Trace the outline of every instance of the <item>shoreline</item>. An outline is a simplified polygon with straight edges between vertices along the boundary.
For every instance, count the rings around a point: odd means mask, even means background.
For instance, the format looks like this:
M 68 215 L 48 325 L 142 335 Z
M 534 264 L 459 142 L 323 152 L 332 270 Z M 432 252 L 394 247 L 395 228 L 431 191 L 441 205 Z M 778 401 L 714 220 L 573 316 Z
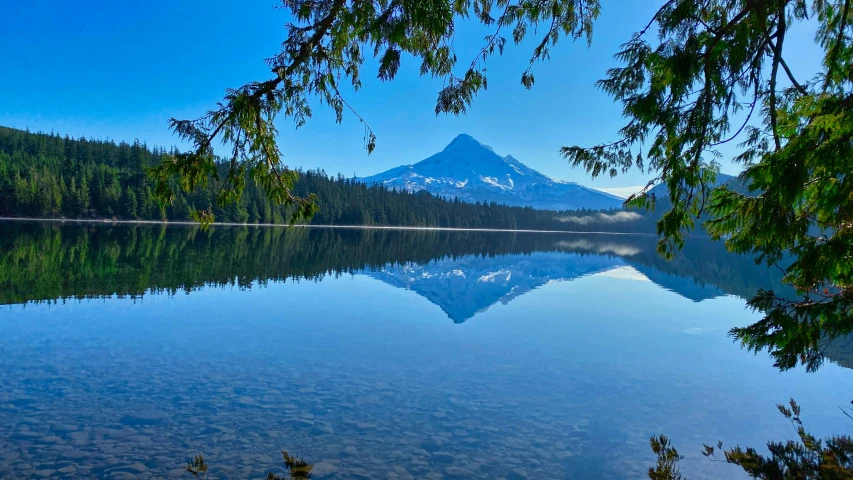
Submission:
M 627 236 L 657 236 L 650 233 L 583 231 L 513 229 L 499 229 L 477 228 L 394 226 L 344 225 L 293 224 L 293 228 L 357 229 L 386 230 L 421 231 L 448 231 L 471 232 L 522 233 L 575 234 L 618 235 Z M 88 219 L 70 219 L 15 217 L 0 217 L 0 222 L 66 223 L 97 224 L 147 225 L 180 226 L 191 226 L 200 227 L 199 222 L 187 221 L 126 220 Z M 288 224 L 215 222 L 209 227 L 223 226 L 236 227 L 290 228 Z

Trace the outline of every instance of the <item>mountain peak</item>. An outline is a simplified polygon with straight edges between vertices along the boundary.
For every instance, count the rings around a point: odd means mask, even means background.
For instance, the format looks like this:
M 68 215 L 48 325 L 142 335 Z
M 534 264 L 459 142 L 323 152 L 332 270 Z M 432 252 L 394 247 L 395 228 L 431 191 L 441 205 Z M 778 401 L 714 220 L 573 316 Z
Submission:
M 446 198 L 456 198 L 469 202 L 492 202 L 558 210 L 582 208 L 604 209 L 621 207 L 621 199 L 573 183 L 560 181 L 545 175 L 529 167 L 510 155 L 502 156 L 470 135 L 464 133 L 457 136 L 440 152 L 415 164 L 398 167 L 376 175 L 364 178 L 365 183 L 380 183 L 389 188 L 403 189 L 414 192 L 424 190 Z
M 472 141 L 477 142 L 477 140 L 475 139 L 470 135 L 466 133 L 462 133 L 457 135 L 451 143 L 453 142 L 460 141 Z
M 482 147 L 487 148 L 491 151 L 491 148 L 484 145 L 478 141 L 470 135 L 464 133 L 456 136 L 445 148 L 445 151 L 453 147 L 463 147 L 467 148 L 474 147 Z

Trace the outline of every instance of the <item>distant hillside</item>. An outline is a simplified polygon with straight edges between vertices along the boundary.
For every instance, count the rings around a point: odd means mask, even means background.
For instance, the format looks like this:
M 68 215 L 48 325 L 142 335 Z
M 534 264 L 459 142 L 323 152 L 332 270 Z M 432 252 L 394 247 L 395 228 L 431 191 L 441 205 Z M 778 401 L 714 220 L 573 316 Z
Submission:
M 624 199 L 591 188 L 549 177 L 531 168 L 509 155 L 502 157 L 470 136 L 463 134 L 458 136 L 442 151 L 413 165 L 405 165 L 362 179 L 367 183 L 413 192 L 424 191 L 449 199 L 457 198 L 467 202 L 493 202 L 516 206 L 528 206 L 541 209 L 558 210 L 593 209 L 620 209 Z
M 716 179 L 713 185 L 716 187 L 725 185 L 729 189 L 747 195 L 751 193 L 747 185 L 738 177 L 722 173 L 717 173 Z M 669 191 L 667 185 L 663 184 L 658 184 L 648 192 L 656 197 L 657 203 L 656 211 L 664 212 L 670 209 L 671 205 L 669 198 Z
M 152 195 L 152 186 L 146 170 L 161 161 L 167 151 L 138 142 L 130 143 L 71 138 L 0 127 L 0 216 L 29 217 L 103 218 L 158 220 L 188 220 L 193 210 L 213 205 L 217 186 L 213 183 L 190 194 L 179 194 L 173 204 L 162 210 Z M 653 232 L 650 221 L 635 212 L 600 212 L 588 210 L 567 212 L 550 211 L 487 203 L 467 203 L 439 198 L 424 191 L 413 193 L 406 190 L 395 191 L 382 185 L 369 186 L 356 180 L 328 176 L 322 171 L 303 172 L 295 187 L 295 193 L 302 196 L 312 193 L 317 195 L 320 209 L 310 223 L 329 225 L 366 225 L 544 230 L 632 232 Z M 249 178 L 240 202 L 213 209 L 216 221 L 244 223 L 286 223 L 290 213 L 287 207 L 271 204 L 258 186 Z

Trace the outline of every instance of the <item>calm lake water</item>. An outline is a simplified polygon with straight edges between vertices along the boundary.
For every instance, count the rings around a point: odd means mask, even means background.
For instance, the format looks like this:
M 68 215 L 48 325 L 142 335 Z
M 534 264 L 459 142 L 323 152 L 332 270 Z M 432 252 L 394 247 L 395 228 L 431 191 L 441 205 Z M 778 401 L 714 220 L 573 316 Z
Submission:
M 761 316 L 745 309 L 745 299 L 759 288 L 780 288 L 772 272 L 725 253 L 721 246 L 697 237 L 673 262 L 665 262 L 655 254 L 655 238 L 639 236 L 217 227 L 206 232 L 190 227 L 71 225 L 0 221 L 0 477 L 139 478 L 186 477 L 180 470 L 191 455 L 204 454 L 215 478 L 255 478 L 281 469 L 280 447 L 315 463 L 315 478 L 643 478 L 653 458 L 647 443 L 650 436 L 665 432 L 686 457 L 681 470 L 692 478 L 738 478 L 736 469 L 701 457 L 703 442 L 761 446 L 769 439 L 794 438 L 794 430 L 773 406 L 794 396 L 802 406 L 806 427 L 819 436 L 851 430 L 838 408 L 853 399 L 850 364 L 841 357 L 832 358 L 816 373 L 776 371 L 767 355 L 744 352 L 726 336 L 730 327 L 752 323 Z

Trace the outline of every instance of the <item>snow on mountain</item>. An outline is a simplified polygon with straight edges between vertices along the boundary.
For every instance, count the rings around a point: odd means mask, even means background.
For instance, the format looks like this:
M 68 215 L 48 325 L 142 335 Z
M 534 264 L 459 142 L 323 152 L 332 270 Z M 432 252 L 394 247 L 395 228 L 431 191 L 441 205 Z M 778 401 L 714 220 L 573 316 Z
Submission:
M 392 265 L 363 273 L 388 284 L 414 291 L 439 307 L 456 323 L 462 323 L 497 303 L 507 304 L 513 299 L 542 286 L 559 281 L 567 281 L 620 267 L 626 264 L 622 259 L 613 256 L 568 254 L 560 252 L 535 252 L 527 255 L 509 255 L 493 257 L 469 256 L 454 259 L 447 258 L 424 264 L 411 263 Z
M 365 270 L 363 274 L 397 287 L 412 291 L 438 306 L 456 323 L 462 323 L 498 303 L 505 304 L 529 292 L 552 283 L 570 281 L 589 276 L 602 275 L 623 280 L 648 281 L 688 299 L 698 302 L 726 295 L 725 291 L 715 285 L 702 283 L 691 277 L 662 272 L 633 260 L 635 253 L 624 247 L 611 250 L 611 246 L 605 244 L 598 246 L 590 245 L 589 251 L 606 253 L 535 252 L 528 254 L 499 255 L 492 257 L 476 255 L 442 259 L 423 264 L 412 262 L 401 264 L 389 264 L 374 270 Z M 575 251 L 582 252 L 588 248 L 578 243 Z M 614 251 L 626 252 L 621 255 L 613 254 Z
M 531 206 L 536 208 L 561 210 L 586 208 L 591 209 L 619 208 L 624 199 L 571 182 L 562 181 L 545 175 L 525 165 L 510 155 L 502 157 L 470 136 L 463 134 L 455 138 L 443 151 L 413 165 L 405 165 L 362 179 L 366 184 L 380 183 L 389 188 L 403 189 L 414 192 L 422 190 L 450 199 L 455 197 L 468 202 L 495 202 L 518 206 Z

